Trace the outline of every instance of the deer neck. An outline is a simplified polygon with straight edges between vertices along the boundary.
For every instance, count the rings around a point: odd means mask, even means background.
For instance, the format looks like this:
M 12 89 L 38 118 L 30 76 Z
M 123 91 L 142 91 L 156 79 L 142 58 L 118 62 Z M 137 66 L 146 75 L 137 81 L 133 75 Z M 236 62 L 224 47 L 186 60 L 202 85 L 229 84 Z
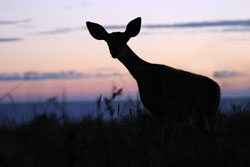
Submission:
M 138 57 L 129 47 L 127 44 L 126 46 L 120 54 L 118 59 L 121 63 L 125 64 L 124 65 L 128 70 L 133 77 L 137 80 L 140 75 L 139 72 L 141 68 L 146 66 L 150 64 L 150 63 L 147 62 Z

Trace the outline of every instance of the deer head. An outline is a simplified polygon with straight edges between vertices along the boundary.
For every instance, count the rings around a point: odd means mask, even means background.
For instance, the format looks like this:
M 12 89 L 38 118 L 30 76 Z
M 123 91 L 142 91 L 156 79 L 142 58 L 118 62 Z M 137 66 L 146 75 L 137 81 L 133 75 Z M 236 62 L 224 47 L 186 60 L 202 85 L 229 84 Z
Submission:
M 87 27 L 92 37 L 98 40 L 105 40 L 107 43 L 111 54 L 113 58 L 118 58 L 122 56 L 127 43 L 131 37 L 134 37 L 139 34 L 141 27 L 141 18 L 139 17 L 129 22 L 126 28 L 125 32 L 116 32 L 108 33 L 104 28 L 104 27 L 96 23 L 90 22 L 86 22 Z

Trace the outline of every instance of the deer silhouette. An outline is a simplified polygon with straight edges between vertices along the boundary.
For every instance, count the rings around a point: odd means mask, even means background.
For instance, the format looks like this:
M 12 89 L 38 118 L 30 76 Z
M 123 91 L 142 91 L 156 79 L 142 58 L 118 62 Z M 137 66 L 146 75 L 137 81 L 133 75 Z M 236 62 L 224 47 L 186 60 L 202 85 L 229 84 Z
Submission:
M 211 128 L 215 125 L 218 112 L 218 108 L 220 101 L 220 87 L 216 82 L 204 76 L 177 69 L 167 66 L 159 64 L 153 64 L 145 61 L 138 57 L 130 48 L 127 44 L 130 38 L 138 35 L 141 28 L 141 18 L 139 17 L 128 23 L 125 32 L 117 32 L 109 33 L 99 24 L 91 22 L 86 22 L 87 27 L 92 37 L 98 40 L 104 40 L 108 43 L 109 50 L 113 58 L 117 58 L 128 70 L 133 77 L 137 82 L 138 87 L 141 100 L 144 105 L 150 112 L 155 120 L 167 120 L 169 123 L 181 119 L 190 118 L 191 116 L 193 123 L 197 123 L 199 127 L 205 120 Z

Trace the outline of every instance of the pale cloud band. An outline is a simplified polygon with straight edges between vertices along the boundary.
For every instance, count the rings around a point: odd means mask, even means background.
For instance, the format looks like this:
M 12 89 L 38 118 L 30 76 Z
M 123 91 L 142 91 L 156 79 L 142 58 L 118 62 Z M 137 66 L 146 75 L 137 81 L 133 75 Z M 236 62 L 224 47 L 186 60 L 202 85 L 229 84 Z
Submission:
M 143 28 L 150 29 L 160 29 L 179 28 L 195 28 L 214 27 L 226 27 L 239 26 L 248 28 L 249 31 L 250 27 L 250 19 L 245 19 L 247 20 L 229 20 L 215 21 L 211 21 L 193 22 L 182 23 L 170 24 L 146 24 L 142 25 Z M 127 26 L 121 25 L 105 25 L 107 26 L 103 26 L 107 29 L 123 29 Z M 237 29 L 230 29 L 233 30 L 239 30 Z M 241 31 L 244 29 L 240 29 Z
M 32 19 L 22 19 L 18 20 L 0 20 L 0 25 L 13 25 L 23 23 L 28 23 L 32 22 Z
M 246 19 L 248 20 L 234 20 L 214 21 L 194 22 L 181 23 L 171 24 L 144 24 L 143 23 L 142 28 L 149 29 L 175 29 L 194 28 L 200 28 L 219 27 L 223 27 L 227 29 L 222 29 L 221 33 L 222 32 L 236 31 L 243 32 L 249 32 L 250 30 L 250 19 Z M 87 30 L 87 29 L 85 25 L 82 27 L 73 27 L 75 28 L 66 27 L 58 28 L 46 31 L 42 31 L 35 34 L 43 35 L 47 35 L 64 34 L 77 31 Z M 110 30 L 123 30 L 127 27 L 124 25 L 104 25 L 105 29 Z M 234 27 L 236 26 L 237 28 Z
M 15 37 L 16 38 L 0 38 L 0 43 L 8 42 L 12 42 L 21 41 L 22 39 L 23 38 L 19 38 Z
M 0 73 L 0 82 L 3 81 L 12 81 L 31 80 L 51 80 L 70 79 L 77 79 L 96 78 L 112 77 L 117 76 L 125 76 L 126 74 L 117 73 L 112 71 L 114 70 L 110 70 L 101 72 L 98 71 L 91 73 L 77 72 L 73 70 L 69 70 L 71 71 L 57 72 L 47 72 L 43 73 L 30 71 L 29 72 L 19 73 Z M 212 75 L 216 78 L 227 78 L 244 77 L 248 75 L 245 73 L 234 71 L 229 71 L 223 70 L 225 71 L 215 71 Z
M 250 19 L 246 20 L 235 20 L 217 21 L 213 21 L 195 22 L 184 23 L 170 24 L 162 24 L 148 25 L 144 25 L 145 28 L 178 28 L 194 28 L 211 27 L 219 27 L 236 26 L 250 26 Z
M 244 73 L 239 72 L 235 71 L 217 71 L 213 73 L 213 76 L 216 78 L 228 78 L 243 77 L 247 75 Z
M 26 72 L 19 74 L 21 73 L 4 73 L 0 74 L 0 82 L 3 81 L 26 81 L 31 80 L 29 81 L 42 80 L 51 80 L 70 79 L 77 79 L 96 78 L 102 78 L 106 77 L 121 76 L 126 74 L 122 74 L 114 72 L 106 73 L 104 74 L 100 72 L 94 73 L 90 73 L 76 72 L 72 70 L 71 71 L 61 72 L 48 72 L 44 73 L 34 72 Z

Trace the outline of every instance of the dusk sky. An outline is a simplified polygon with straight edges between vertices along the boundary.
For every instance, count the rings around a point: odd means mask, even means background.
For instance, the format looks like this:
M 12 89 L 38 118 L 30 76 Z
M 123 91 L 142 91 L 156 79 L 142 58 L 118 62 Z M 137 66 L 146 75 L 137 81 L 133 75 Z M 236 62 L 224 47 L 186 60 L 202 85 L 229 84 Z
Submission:
M 235 97 L 250 96 L 250 0 L 177 0 L 173 1 L 167 0 L 128 0 L 124 1 L 114 0 L 99 1 L 95 0 L 18 0 L 0 0 L 0 100 L 9 92 L 16 101 L 43 100 L 55 96 L 61 96 L 62 92 L 66 92 L 68 100 L 86 100 L 95 99 L 101 94 L 108 95 L 114 86 L 124 89 L 124 96 L 135 96 L 137 92 L 137 86 L 135 81 L 130 75 L 125 67 L 117 60 L 112 58 L 105 42 L 93 39 L 86 28 L 86 21 L 95 22 L 105 26 L 108 32 L 119 31 L 124 31 L 127 23 L 137 17 L 142 17 L 142 28 L 140 33 L 136 38 L 131 38 L 128 44 L 137 55 L 148 62 L 157 63 L 207 76 L 219 83 L 221 87 L 223 97 Z M 8 101 L 7 97 L 4 101 Z

